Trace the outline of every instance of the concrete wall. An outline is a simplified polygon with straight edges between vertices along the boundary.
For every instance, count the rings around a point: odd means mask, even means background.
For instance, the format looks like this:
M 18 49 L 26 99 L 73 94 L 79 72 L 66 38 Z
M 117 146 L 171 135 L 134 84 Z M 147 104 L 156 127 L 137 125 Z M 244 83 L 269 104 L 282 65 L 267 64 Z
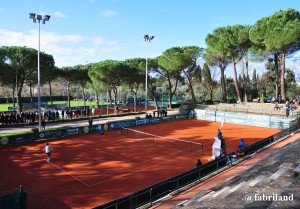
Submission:
M 265 127 L 274 128 L 285 129 L 290 127 L 291 125 L 291 121 L 295 119 L 293 118 L 288 118 L 284 116 L 269 115 L 265 115 L 249 113 L 232 112 L 218 111 L 202 109 L 195 109 L 195 117 L 198 119 L 208 120 L 217 122 L 221 122 L 224 118 L 226 123 L 238 124 L 252 126 Z

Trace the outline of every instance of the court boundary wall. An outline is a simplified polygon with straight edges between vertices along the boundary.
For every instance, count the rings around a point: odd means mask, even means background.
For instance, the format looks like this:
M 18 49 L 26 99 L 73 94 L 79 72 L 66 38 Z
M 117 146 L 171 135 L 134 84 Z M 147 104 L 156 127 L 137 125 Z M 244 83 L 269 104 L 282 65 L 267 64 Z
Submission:
M 251 126 L 263 127 L 281 129 L 286 129 L 293 126 L 295 122 L 295 118 L 298 118 L 298 114 L 293 118 L 291 117 L 276 116 L 268 115 L 261 115 L 250 113 L 244 113 L 230 112 L 213 110 L 209 110 L 195 109 L 194 111 L 194 115 L 196 119 L 208 120 L 211 121 L 218 122 L 222 122 L 224 119 L 225 123 L 228 123 L 237 124 Z
M 177 194 L 186 189 L 224 170 L 230 167 L 230 165 L 238 163 L 243 160 L 248 158 L 252 155 L 265 149 L 292 135 L 299 130 L 299 117 L 294 120 L 290 122 L 290 127 L 285 129 L 280 132 L 248 146 L 244 150 L 244 155 L 238 160 L 234 162 L 230 160 L 235 153 L 230 153 L 224 157 L 218 158 L 200 167 L 196 168 L 151 186 L 141 190 L 107 203 L 94 208 L 92 209 L 111 209 L 126 208 L 130 209 L 141 208 L 147 208 L 152 206 L 157 202 L 166 197 L 173 194 Z
M 11 145 L 21 145 L 26 143 L 30 143 L 35 141 L 46 140 L 53 140 L 66 137 L 86 134 L 98 132 L 102 129 L 102 130 L 106 131 L 137 126 L 152 124 L 170 121 L 185 119 L 187 118 L 187 115 L 169 115 L 171 116 L 159 117 L 141 119 L 141 118 L 122 120 L 114 121 L 96 125 L 88 126 L 81 126 L 69 128 L 63 128 L 55 130 L 44 131 L 32 133 L 21 134 L 17 135 L 5 136 L 0 137 L 0 147 L 3 147 Z

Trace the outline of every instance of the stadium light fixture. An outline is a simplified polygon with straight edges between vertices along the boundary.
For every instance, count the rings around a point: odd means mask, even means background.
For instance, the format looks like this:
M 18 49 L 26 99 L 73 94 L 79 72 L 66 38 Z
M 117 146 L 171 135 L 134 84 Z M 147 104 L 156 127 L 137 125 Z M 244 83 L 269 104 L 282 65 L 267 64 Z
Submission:
M 147 35 L 149 34 L 144 34 L 144 39 L 146 43 L 146 71 L 145 86 L 145 115 L 147 116 L 147 98 L 148 86 L 147 88 L 148 82 L 148 43 L 155 38 L 153 37 L 155 36 Z
M 44 18 L 42 15 L 38 15 L 35 13 L 29 13 L 29 18 L 33 20 L 33 21 L 35 24 L 37 20 L 38 22 L 38 106 L 39 128 L 39 132 L 41 132 L 41 103 L 40 86 L 40 21 L 42 21 L 42 24 L 45 24 L 45 21 L 49 21 L 50 17 L 50 15 L 44 15 Z

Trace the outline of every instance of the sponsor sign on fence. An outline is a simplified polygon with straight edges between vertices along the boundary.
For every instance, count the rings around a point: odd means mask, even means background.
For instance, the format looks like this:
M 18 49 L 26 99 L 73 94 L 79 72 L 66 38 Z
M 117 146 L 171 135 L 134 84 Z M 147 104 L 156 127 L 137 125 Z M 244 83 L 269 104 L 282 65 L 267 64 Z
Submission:
M 118 122 L 108 123 L 109 129 L 117 129 L 124 128 L 128 128 L 135 125 L 135 121 L 120 121 L 122 122 Z
M 148 119 L 138 119 L 140 120 L 136 120 L 136 126 L 149 124 L 150 120 Z
M 29 134 L 17 135 L 12 136 L 8 136 L 9 140 L 9 143 L 12 144 L 20 143 L 29 142 L 39 139 L 39 137 L 38 133 L 33 133 Z
M 173 116 L 161 117 L 157 117 L 149 119 L 143 119 L 123 121 L 117 121 L 101 125 L 78 127 L 64 129 L 44 131 L 36 133 L 31 133 L 19 135 L 4 137 L 0 138 L 0 145 L 15 144 L 19 143 L 30 142 L 42 139 L 52 139 L 70 136 L 79 135 L 90 133 L 95 131 L 99 131 L 99 127 L 103 128 L 105 131 L 111 129 L 111 130 L 115 129 L 128 128 L 134 126 L 144 125 L 157 123 L 165 121 L 181 119 L 187 118 L 187 115 L 171 115 Z

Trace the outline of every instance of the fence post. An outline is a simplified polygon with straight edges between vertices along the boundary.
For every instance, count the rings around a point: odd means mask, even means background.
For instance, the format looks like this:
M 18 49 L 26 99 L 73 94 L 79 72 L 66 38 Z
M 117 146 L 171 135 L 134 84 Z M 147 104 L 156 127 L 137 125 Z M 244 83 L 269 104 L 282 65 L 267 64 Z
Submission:
M 20 185 L 19 193 L 19 197 L 20 203 L 19 208 L 24 209 L 26 209 L 26 193 L 23 189 L 23 187 L 24 186 Z
M 216 121 L 216 116 L 217 110 L 215 110 L 215 123 Z
M 150 206 L 152 206 L 152 187 L 150 190 Z
M 297 111 L 297 130 L 299 127 L 299 114 L 298 116 L 299 111 Z

